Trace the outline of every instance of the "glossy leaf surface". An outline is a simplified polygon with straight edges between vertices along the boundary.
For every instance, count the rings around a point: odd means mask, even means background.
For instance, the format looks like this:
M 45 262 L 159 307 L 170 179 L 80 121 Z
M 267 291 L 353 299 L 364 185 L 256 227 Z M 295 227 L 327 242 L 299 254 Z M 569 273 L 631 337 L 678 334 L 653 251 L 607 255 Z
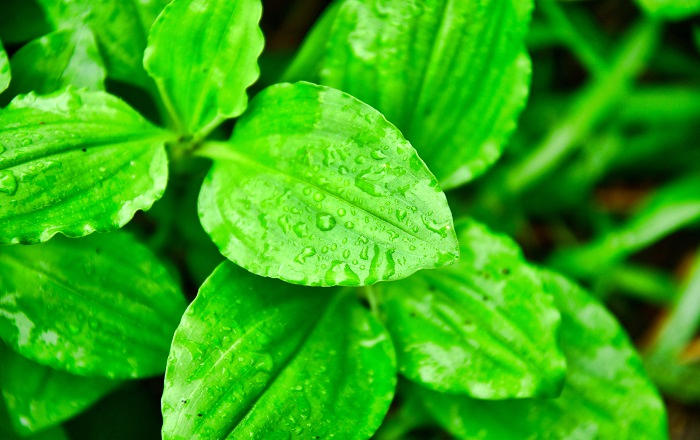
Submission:
M 47 16 L 48 21 L 57 29 L 71 28 L 86 25 L 93 31 L 97 39 L 110 77 L 118 80 L 148 88 L 149 80 L 143 68 L 142 62 L 149 29 L 159 12 L 167 4 L 169 0 L 145 0 L 133 1 L 111 0 L 39 0 Z
M 151 252 L 125 233 L 95 235 L 80 239 L 56 238 L 47 243 L 29 246 L 6 246 L 0 251 L 0 337 L 20 354 L 42 364 L 75 374 L 116 378 L 145 377 L 161 373 L 164 369 L 172 336 L 185 306 L 184 299 L 177 285 Z
M 550 295 L 546 293 L 537 273 L 526 264 L 518 248 L 507 238 L 490 232 L 486 227 L 471 220 L 457 222 L 461 257 L 458 263 L 440 270 L 422 271 L 400 282 L 378 284 L 375 289 L 381 314 L 396 346 L 399 370 L 407 377 L 435 390 L 454 393 L 464 393 L 483 399 L 495 399 L 557 395 L 560 390 L 565 376 L 565 361 L 557 343 L 560 316 Z
M 652 16 L 666 19 L 677 20 L 683 19 L 700 13 L 700 0 L 637 0 L 641 8 L 650 15 Z
M 250 274 L 226 261 L 220 265 L 202 287 L 197 297 L 187 310 L 175 335 L 166 373 L 163 401 L 163 439 L 217 438 L 221 439 L 278 438 L 293 439 L 322 438 L 367 439 L 380 424 L 393 397 L 396 376 L 393 347 L 384 328 L 355 298 L 352 292 L 304 288 Z
M 116 229 L 126 224 L 138 209 L 148 209 L 162 194 L 166 185 L 168 169 L 164 143 L 171 135 L 153 126 L 122 101 L 105 93 L 69 89 L 40 97 L 33 94 L 19 96 L 6 108 L 0 111 L 0 233 L 0 243 L 35 242 L 46 241 L 59 232 L 69 236 L 82 236 L 93 232 Z
M 539 439 L 544 438 L 569 439 L 667 439 L 667 423 L 663 402 L 645 374 L 640 359 L 621 328 L 610 313 L 582 289 L 560 276 L 549 272 L 541 271 L 541 275 L 562 313 L 561 344 L 567 359 L 567 382 L 560 396 L 554 399 L 527 399 L 489 402 L 437 393 L 426 389 L 416 390 L 422 394 L 427 408 L 441 425 L 459 439 Z
M 206 134 L 223 120 L 238 116 L 245 110 L 247 103 L 246 88 L 255 82 L 259 74 L 257 59 L 264 45 L 263 35 L 258 26 L 262 9 L 260 0 L 175 0 L 166 7 L 155 23 L 149 36 L 149 43 L 144 59 L 144 64 L 150 75 L 154 78 L 163 98 L 180 130 L 192 134 L 202 131 Z
M 230 143 L 211 145 L 207 153 L 216 160 L 203 185 L 199 201 L 200 218 L 204 227 L 225 256 L 254 273 L 300 284 L 317 285 L 360 285 L 402 278 L 422 268 L 431 268 L 453 262 L 459 255 L 450 210 L 437 182 L 411 146 L 381 114 L 352 97 L 337 90 L 305 83 L 273 85 L 255 97 L 247 113 L 238 121 Z
M 287 80 L 306 79 L 343 90 L 381 111 L 411 142 L 445 189 L 460 185 L 483 173 L 500 155 L 527 97 L 531 67 L 523 43 L 532 7 L 532 1 L 507 0 L 481 1 L 453 0 L 433 0 L 414 2 L 375 0 L 343 0 L 325 15 L 307 40 L 298 59 L 288 72 Z
M 16 431 L 26 435 L 57 424 L 79 413 L 117 386 L 119 382 L 103 378 L 77 376 L 47 367 L 26 359 L 3 345 L 0 349 L 0 357 L 2 368 L 0 368 L 0 390 L 7 406 L 9 415 Z
M 10 66 L 8 58 L 6 53 L 1 43 L 0 44 L 0 94 L 8 87 L 11 77 Z
M 13 95 L 33 91 L 39 94 L 44 94 L 53 92 L 63 87 L 70 85 L 91 90 L 103 90 L 106 72 L 92 32 L 85 28 L 59 30 L 27 43 L 13 55 L 11 60 L 12 70 L 15 74 L 9 91 Z

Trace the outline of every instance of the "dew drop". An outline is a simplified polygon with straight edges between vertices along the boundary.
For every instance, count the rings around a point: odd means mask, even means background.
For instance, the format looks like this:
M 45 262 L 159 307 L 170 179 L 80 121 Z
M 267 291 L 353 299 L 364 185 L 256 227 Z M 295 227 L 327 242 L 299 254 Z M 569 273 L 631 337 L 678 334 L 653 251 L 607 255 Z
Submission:
M 316 224 L 319 229 L 323 231 L 328 231 L 334 228 L 336 224 L 335 218 L 331 215 L 326 213 L 318 213 L 316 220 Z
M 341 217 L 346 215 L 346 210 L 342 208 L 339 208 L 337 212 L 340 217 L 341 215 Z
M 0 192 L 5 193 L 9 195 L 14 195 L 17 189 L 17 181 L 14 175 L 10 171 L 4 170 L 6 171 L 0 171 Z
M 396 216 L 399 221 L 403 221 L 406 217 L 408 212 L 402 209 L 398 209 L 397 211 L 396 209 Z
M 308 236 L 308 228 L 307 224 L 302 222 L 298 222 L 292 228 L 295 234 L 300 238 L 302 238 Z
M 353 229 L 354 227 L 354 223 L 350 221 L 346 221 L 348 222 L 344 222 L 346 223 L 344 224 L 347 229 Z
M 295 261 L 301 264 L 305 263 L 306 259 L 310 257 L 315 255 L 316 253 L 315 249 L 312 247 L 306 247 L 295 257 Z
M 348 259 L 350 255 L 350 251 L 346 249 L 347 250 L 344 250 L 342 254 L 343 258 Z
M 376 160 L 381 160 L 385 158 L 386 158 L 386 156 L 382 151 L 378 150 L 374 150 L 371 154 L 371 157 Z
M 322 201 L 325 197 L 322 193 L 318 192 L 314 194 L 313 199 L 316 201 Z

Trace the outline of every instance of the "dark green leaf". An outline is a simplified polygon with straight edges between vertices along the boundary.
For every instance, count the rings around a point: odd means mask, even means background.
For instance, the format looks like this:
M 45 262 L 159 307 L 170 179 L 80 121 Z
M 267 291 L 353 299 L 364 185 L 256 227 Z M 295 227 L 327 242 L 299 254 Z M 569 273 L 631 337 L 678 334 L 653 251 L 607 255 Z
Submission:
M 65 432 L 61 427 L 55 427 L 49 428 L 36 434 L 24 436 L 18 434 L 14 431 L 3 399 L 0 399 L 0 437 L 4 440 L 68 440 L 68 437 Z
M 24 356 L 45 365 L 75 374 L 121 378 L 150 376 L 163 372 L 173 332 L 185 307 L 183 296 L 175 282 L 151 252 L 124 233 L 94 235 L 80 239 L 57 238 L 40 245 L 3 247 L 0 253 L 0 338 Z
M 174 0 L 166 8 L 156 21 L 149 36 L 149 43 L 144 60 L 145 68 L 155 80 L 174 121 L 180 130 L 190 134 L 198 133 L 205 135 L 225 119 L 238 116 L 245 110 L 247 103 L 246 88 L 255 82 L 259 75 L 257 60 L 265 43 L 258 25 L 262 9 L 260 0 Z
M 81 412 L 118 385 L 118 382 L 104 378 L 82 377 L 49 368 L 29 360 L 0 344 L 0 390 L 7 406 L 9 415 L 16 431 L 25 435 L 36 432 L 57 424 Z
M 58 30 L 28 43 L 19 50 L 12 56 L 11 64 L 14 75 L 9 92 L 13 96 L 17 94 L 33 91 L 42 94 L 53 92 L 63 87 L 70 85 L 91 90 L 100 90 L 104 88 L 104 80 L 106 73 L 92 32 L 86 28 Z
M 552 257 L 552 265 L 574 276 L 585 278 L 593 276 L 621 261 L 638 250 L 683 227 L 700 221 L 700 175 L 691 175 L 671 183 L 660 189 L 641 205 L 638 211 L 625 223 L 590 242 L 577 247 L 563 249 Z
M 0 16 L 0 39 L 6 44 L 15 44 L 24 42 L 41 36 L 51 31 L 51 27 L 36 0 L 2 0 L 2 4 L 3 12 Z
M 566 367 L 564 358 L 556 343 L 560 317 L 549 294 L 545 293 L 538 274 L 526 264 L 517 246 L 505 237 L 493 234 L 485 227 L 471 220 L 465 220 L 457 223 L 461 260 L 456 264 L 436 271 L 422 271 L 401 282 L 377 284 L 376 291 L 382 316 L 396 346 L 399 371 L 409 378 L 438 391 L 468 394 L 485 400 L 558 394 L 562 386 Z
M 202 287 L 197 297 L 187 310 L 175 335 L 166 373 L 163 401 L 163 439 L 240 439 L 259 438 L 312 439 L 317 438 L 368 439 L 379 426 L 393 397 L 396 378 L 394 352 L 388 335 L 380 323 L 347 291 L 304 288 L 252 275 L 226 261 L 220 265 Z
M 41 97 L 33 94 L 18 96 L 6 109 L 0 110 L 0 232 L 0 243 L 36 242 L 48 240 L 58 232 L 71 236 L 82 236 L 93 232 L 116 229 L 127 223 L 138 209 L 148 209 L 164 192 L 168 171 L 164 142 L 172 136 L 149 123 L 121 100 L 105 93 L 70 89 Z
M 55 29 L 72 28 L 85 24 L 93 31 L 96 37 L 107 68 L 109 77 L 144 87 L 149 87 L 149 80 L 143 68 L 142 63 L 148 32 L 157 15 L 169 0 L 144 0 L 134 1 L 112 0 L 38 0 Z
M 254 273 L 300 284 L 317 285 L 361 285 L 406 277 L 418 269 L 437 267 L 454 261 L 458 255 L 458 246 L 447 201 L 437 182 L 411 146 L 381 114 L 351 96 L 336 90 L 307 83 L 273 85 L 257 96 L 244 116 L 238 121 L 230 143 L 210 144 L 203 153 L 215 158 L 214 166 L 205 180 L 199 199 L 201 223 L 225 256 Z
M 560 340 L 567 359 L 567 381 L 561 395 L 555 399 L 526 399 L 492 402 L 454 396 L 416 388 L 423 396 L 425 405 L 440 424 L 460 439 L 498 440 L 507 439 L 663 439 L 667 438 L 667 423 L 663 402 L 645 374 L 640 359 L 621 328 L 612 315 L 584 291 L 564 278 L 542 270 L 541 275 L 562 313 Z
M 287 75 L 288 80 L 306 79 L 346 91 L 376 108 L 398 127 L 415 147 L 445 188 L 457 187 L 484 172 L 500 155 L 527 97 L 530 75 L 530 61 L 524 49 L 524 41 L 532 5 L 531 1 L 507 0 L 482 1 L 436 0 L 413 2 L 374 0 L 344 0 L 335 6 L 322 18 Z

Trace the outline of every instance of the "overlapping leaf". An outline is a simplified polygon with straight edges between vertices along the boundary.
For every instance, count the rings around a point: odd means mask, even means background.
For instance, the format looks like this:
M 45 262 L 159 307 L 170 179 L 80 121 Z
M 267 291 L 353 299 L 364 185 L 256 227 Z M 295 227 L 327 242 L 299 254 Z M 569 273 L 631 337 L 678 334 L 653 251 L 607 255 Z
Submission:
M 554 399 L 526 399 L 499 401 L 486 401 L 433 392 L 423 388 L 414 387 L 422 396 L 426 407 L 440 424 L 458 438 L 483 440 L 560 438 L 573 439 L 667 439 L 667 423 L 663 402 L 645 374 L 640 360 L 620 326 L 606 310 L 584 291 L 562 277 L 542 270 L 541 275 L 562 313 L 561 342 L 568 364 L 566 384 L 560 396 Z
M 526 264 L 518 248 L 509 240 L 489 232 L 487 228 L 471 220 L 465 220 L 457 223 L 461 257 L 457 264 L 436 271 L 422 271 L 403 281 L 378 284 L 375 290 L 381 313 L 396 345 L 399 370 L 407 377 L 437 391 L 468 394 L 483 399 L 495 399 L 557 395 L 564 383 L 565 361 L 558 347 L 557 338 L 560 318 L 550 295 L 546 293 L 537 273 Z
M 95 235 L 80 239 L 57 238 L 41 245 L 4 247 L 0 253 L 0 338 L 22 355 L 44 365 L 75 374 L 123 378 L 152 376 L 164 370 L 171 339 L 185 305 L 182 293 L 165 269 L 147 249 L 123 233 Z
M 334 5 L 316 26 L 287 75 L 288 80 L 306 79 L 346 91 L 381 111 L 412 143 L 445 189 L 458 186 L 480 174 L 499 157 L 527 97 L 530 74 L 530 63 L 523 44 L 532 5 L 531 1 L 497 0 L 487 2 L 466 0 L 434 0 L 415 2 L 392 0 L 343 0 Z
M 4 346 L 0 346 L 0 391 L 8 409 L 9 416 L 16 431 L 25 435 L 43 430 L 48 427 L 55 425 L 79 413 L 117 386 L 119 382 L 103 378 L 77 376 L 50 368 L 28 360 Z
M 91 90 L 103 90 L 106 73 L 92 32 L 87 27 L 57 31 L 30 42 L 25 45 L 12 56 L 11 62 L 12 70 L 15 74 L 9 92 L 13 96 L 17 94 L 33 91 L 40 94 L 53 92 L 63 87 L 70 85 Z
M 138 209 L 148 209 L 162 194 L 166 185 L 168 169 L 164 143 L 172 135 L 155 127 L 119 99 L 105 93 L 69 89 L 40 97 L 33 94 L 19 96 L 6 108 L 0 111 L 0 235 L 0 243 L 35 242 L 46 241 L 58 232 L 71 236 L 81 236 L 97 231 L 116 229 L 126 224 Z
M 224 119 L 238 116 L 245 110 L 247 102 L 246 88 L 256 81 L 259 74 L 257 59 L 263 48 L 264 40 L 258 25 L 262 9 L 260 0 L 174 0 L 166 8 L 155 23 L 149 36 L 149 43 L 144 59 L 144 65 L 158 86 L 164 101 L 179 129 L 189 134 L 201 133 L 206 134 Z
M 348 291 L 308 289 L 252 275 L 226 261 L 220 265 L 202 287 L 197 297 L 187 310 L 175 335 L 166 373 L 163 401 L 163 438 L 167 440 L 200 438 L 233 439 L 266 438 L 321 438 L 368 439 L 381 422 L 393 397 L 396 373 L 393 348 L 385 329 Z
M 431 268 L 453 262 L 459 255 L 450 210 L 437 182 L 411 146 L 381 114 L 347 94 L 336 90 L 307 83 L 274 85 L 260 93 L 240 120 L 229 143 L 211 144 L 203 152 L 216 160 L 203 185 L 199 201 L 200 218 L 204 227 L 225 256 L 254 273 L 308 285 L 360 285 L 402 278 L 422 268 Z
M 52 427 L 35 434 L 29 435 L 21 435 L 15 432 L 13 428 L 3 399 L 0 399 L 0 437 L 4 440 L 68 440 L 68 437 L 65 432 L 61 427 Z
M 157 15 L 168 2 L 168 0 L 145 0 L 133 1 L 111 0 L 38 0 L 47 16 L 48 21 L 57 29 L 71 28 L 87 25 L 95 34 L 108 71 L 109 77 L 148 88 L 149 80 L 143 68 L 142 61 L 149 30 Z

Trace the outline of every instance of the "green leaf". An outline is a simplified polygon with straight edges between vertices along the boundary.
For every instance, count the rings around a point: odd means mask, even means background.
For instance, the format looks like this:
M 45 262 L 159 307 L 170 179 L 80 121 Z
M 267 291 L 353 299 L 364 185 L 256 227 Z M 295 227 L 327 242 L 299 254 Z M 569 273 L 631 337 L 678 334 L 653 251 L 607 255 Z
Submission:
M 0 253 L 0 338 L 23 356 L 47 366 L 74 374 L 118 378 L 145 377 L 161 373 L 164 369 L 172 336 L 185 306 L 184 299 L 176 283 L 149 250 L 124 233 L 94 235 L 80 239 L 57 238 L 41 245 L 4 247 Z
M 672 20 L 681 20 L 700 13 L 700 0 L 637 0 L 637 2 L 645 12 L 654 17 Z
M 347 291 L 309 289 L 255 276 L 225 261 L 220 265 L 202 287 L 197 297 L 187 310 L 175 335 L 167 367 L 162 405 L 164 418 L 163 439 L 190 439 L 194 438 L 239 439 L 260 438 L 311 439 L 318 438 L 367 439 L 378 428 L 393 398 L 396 376 L 393 347 L 385 328 Z
M 621 328 L 610 313 L 587 293 L 561 276 L 541 270 L 541 275 L 548 289 L 553 295 L 562 315 L 560 341 L 567 360 L 567 382 L 560 396 L 554 399 L 526 399 L 499 401 L 484 401 L 438 393 L 415 387 L 422 395 L 426 406 L 438 422 L 459 439 L 533 439 L 544 438 L 571 439 L 667 439 L 667 423 L 663 402 L 645 374 L 640 359 Z
M 10 66 L 7 55 L 0 41 L 0 94 L 8 87 L 11 77 Z
M 238 116 L 245 110 L 247 103 L 246 88 L 254 83 L 259 75 L 257 60 L 264 46 L 264 38 L 258 26 L 262 8 L 260 0 L 173 0 L 158 18 L 151 30 L 144 60 L 144 65 L 157 84 L 163 99 L 179 129 L 187 133 L 205 135 L 225 119 Z
M 0 344 L 0 357 L 2 368 L 0 368 L 0 390 L 7 406 L 9 415 L 16 432 L 26 435 L 57 424 L 79 413 L 116 387 L 120 383 L 109 379 L 77 376 L 49 368 L 29 360 Z
M 167 180 L 167 160 L 164 144 L 172 135 L 152 125 L 122 101 L 105 93 L 70 89 L 39 97 L 34 94 L 18 96 L 7 108 L 0 111 L 0 225 L 0 243 L 18 243 L 46 241 L 59 232 L 69 236 L 81 236 L 97 231 L 113 230 L 126 224 L 138 209 L 148 209 L 163 193 Z
M 85 24 L 94 32 L 110 78 L 149 88 L 149 80 L 143 68 L 142 61 L 149 29 L 158 14 L 168 2 L 168 0 L 145 0 L 133 1 L 111 0 L 38 0 L 55 29 L 72 28 Z
M 254 273 L 300 284 L 317 285 L 360 285 L 403 278 L 419 269 L 437 267 L 454 261 L 459 253 L 448 204 L 436 180 L 401 133 L 372 108 L 340 91 L 307 83 L 273 85 L 256 96 L 246 114 L 239 120 L 229 143 L 210 144 L 202 153 L 216 159 L 200 193 L 199 208 L 201 223 L 225 256 Z
M 0 437 L 4 440 L 69 440 L 65 432 L 60 426 L 52 427 L 35 434 L 29 435 L 19 435 L 13 430 L 11 422 L 5 406 L 4 399 L 0 399 Z
M 575 247 L 565 248 L 554 254 L 550 261 L 553 266 L 573 276 L 583 278 L 595 276 L 636 252 L 683 227 L 700 221 L 700 175 L 690 175 L 668 184 L 660 189 L 641 205 L 637 212 L 625 223 L 588 243 Z
M 89 29 L 84 28 L 68 29 L 54 32 L 32 41 L 25 45 L 13 55 L 11 60 L 12 70 L 15 74 L 9 90 L 12 96 L 22 93 L 34 91 L 40 94 L 47 94 L 69 85 L 92 90 L 104 90 L 104 81 L 106 74 L 93 34 Z
M 460 185 L 483 173 L 500 155 L 527 98 L 531 67 L 523 45 L 533 2 L 514 0 L 475 1 L 455 0 L 431 0 L 411 3 L 379 0 L 344 0 L 330 10 L 319 22 L 286 76 L 287 80 L 306 79 L 346 91 L 376 108 L 398 127 L 416 148 L 445 189 Z
M 375 289 L 380 312 L 396 346 L 399 371 L 408 378 L 438 391 L 468 394 L 481 399 L 497 399 L 549 395 L 556 395 L 560 392 L 566 369 L 564 358 L 556 343 L 560 317 L 550 295 L 545 293 L 538 274 L 526 264 L 516 244 L 505 237 L 491 233 L 486 227 L 471 220 L 457 222 L 461 259 L 457 264 L 436 271 L 422 271 L 400 282 L 378 284 Z

